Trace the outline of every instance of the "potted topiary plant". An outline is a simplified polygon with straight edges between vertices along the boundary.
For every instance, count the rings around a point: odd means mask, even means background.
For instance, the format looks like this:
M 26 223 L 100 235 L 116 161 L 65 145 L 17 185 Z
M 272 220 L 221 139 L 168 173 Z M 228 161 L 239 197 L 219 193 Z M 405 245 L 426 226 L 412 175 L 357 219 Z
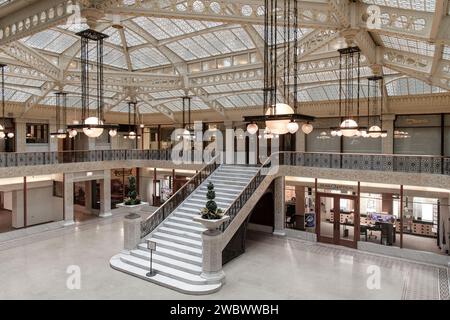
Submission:
M 136 177 L 132 176 L 128 176 L 129 186 L 129 191 L 126 198 L 125 197 L 124 202 L 117 205 L 118 207 L 122 207 L 126 208 L 130 210 L 130 213 L 134 213 L 140 210 L 142 206 L 148 205 L 148 203 L 144 202 L 142 202 L 137 192 L 136 183 Z
M 201 210 L 201 214 L 197 218 L 197 216 L 193 218 L 193 220 L 202 223 L 208 230 L 213 231 L 218 229 L 225 221 L 229 220 L 229 216 L 224 216 L 223 210 L 218 207 L 215 201 L 216 196 L 213 183 L 209 182 L 207 188 L 207 192 L 206 196 L 207 200 L 205 207 Z

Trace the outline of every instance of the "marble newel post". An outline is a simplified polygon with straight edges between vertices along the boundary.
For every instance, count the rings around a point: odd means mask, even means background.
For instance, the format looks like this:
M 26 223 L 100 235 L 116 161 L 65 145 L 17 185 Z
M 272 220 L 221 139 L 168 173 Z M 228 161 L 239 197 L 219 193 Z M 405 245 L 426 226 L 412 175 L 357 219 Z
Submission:
M 274 180 L 274 215 L 275 213 L 274 222 L 274 230 L 273 234 L 280 236 L 285 236 L 286 234 L 284 230 L 285 228 L 285 177 L 279 177 Z
M 203 232 L 202 237 L 203 254 L 202 263 L 202 272 L 201 277 L 211 281 L 221 281 L 223 282 L 225 278 L 225 274 L 222 269 L 222 238 L 223 232 L 219 229 L 215 230 L 207 230 Z
M 124 217 L 124 251 L 128 252 L 129 251 L 135 249 L 141 241 L 141 225 L 142 219 L 140 215 L 135 213 L 131 213 Z

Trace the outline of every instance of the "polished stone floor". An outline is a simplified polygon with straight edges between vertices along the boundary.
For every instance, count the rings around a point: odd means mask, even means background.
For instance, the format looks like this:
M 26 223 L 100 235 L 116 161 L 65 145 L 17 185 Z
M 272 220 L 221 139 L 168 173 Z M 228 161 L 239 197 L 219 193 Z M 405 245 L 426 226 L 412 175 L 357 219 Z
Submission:
M 375 255 L 368 254 L 349 249 L 275 237 L 259 233 L 249 233 L 246 253 L 225 266 L 228 281 L 221 291 L 213 295 L 199 297 L 184 295 L 111 269 L 108 264 L 110 257 L 121 251 L 123 238 L 122 215 L 110 218 L 93 220 L 88 223 L 54 231 L 33 238 L 14 241 L 14 243 L 0 244 L 0 300 L 20 298 L 33 299 L 299 299 L 448 299 L 448 269 L 441 268 Z M 79 266 L 81 273 L 81 289 L 71 290 L 67 288 L 68 273 L 67 268 L 72 265 Z M 380 289 L 368 289 L 369 272 L 374 266 L 380 270 Z

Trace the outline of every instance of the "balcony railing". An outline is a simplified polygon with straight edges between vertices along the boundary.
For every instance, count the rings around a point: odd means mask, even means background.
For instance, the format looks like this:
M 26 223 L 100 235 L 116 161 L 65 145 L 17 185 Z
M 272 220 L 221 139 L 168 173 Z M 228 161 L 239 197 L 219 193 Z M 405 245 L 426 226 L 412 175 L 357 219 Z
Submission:
M 283 152 L 272 155 L 277 157 L 280 165 L 287 165 L 337 169 L 345 169 L 377 171 L 403 172 L 437 174 L 450 175 L 450 158 L 437 156 L 411 155 L 354 154 L 328 153 L 286 152 Z M 14 153 L 0 153 L 0 167 L 11 167 L 45 165 L 49 165 L 84 162 L 113 161 L 136 160 L 159 160 L 172 161 L 172 150 L 91 150 L 89 151 L 40 152 Z
M 88 151 L 75 151 L 53 152 L 38 152 L 16 153 L 0 153 L 0 167 L 36 166 L 37 165 L 51 165 L 71 163 L 89 162 L 110 161 L 139 160 L 164 160 L 171 161 L 172 159 L 171 150 L 92 150 Z
M 439 174 L 450 175 L 450 158 L 438 156 L 410 155 L 393 155 L 371 154 L 352 154 L 330 153 L 314 153 L 292 152 L 284 152 L 273 155 L 279 158 L 280 165 L 287 165 L 311 167 L 338 169 L 350 169 L 355 170 L 380 171 L 418 173 Z

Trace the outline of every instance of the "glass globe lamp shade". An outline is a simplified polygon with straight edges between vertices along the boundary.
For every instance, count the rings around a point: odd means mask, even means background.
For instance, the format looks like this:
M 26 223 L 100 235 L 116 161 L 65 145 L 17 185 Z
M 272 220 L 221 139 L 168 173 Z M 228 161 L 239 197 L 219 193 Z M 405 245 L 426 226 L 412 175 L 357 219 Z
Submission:
M 383 132 L 385 133 L 381 133 L 381 138 L 386 138 L 387 137 L 387 133 Z
M 115 137 L 117 134 L 117 130 L 116 129 L 113 129 L 109 130 L 109 133 L 110 137 Z
M 342 133 L 343 136 L 348 137 L 352 137 L 357 135 L 359 131 L 358 128 L 358 124 L 352 119 L 347 119 L 343 121 L 340 126 Z
M 250 123 L 247 127 L 247 132 L 250 134 L 256 134 L 256 133 L 258 130 L 258 125 L 255 123 Z
M 136 133 L 132 131 L 130 132 L 129 133 L 128 139 L 129 138 L 131 140 L 135 140 L 136 138 Z
M 302 126 L 302 131 L 306 134 L 310 134 L 313 130 L 313 125 L 308 123 L 304 124 Z
M 290 122 L 289 118 L 286 120 L 276 120 L 266 121 L 266 127 L 270 128 L 271 133 L 280 135 L 285 134 L 289 132 L 287 127 Z M 269 108 L 266 112 L 266 116 L 275 115 L 290 115 L 294 113 L 294 111 L 289 105 L 282 103 L 277 103 L 274 108 Z
M 343 135 L 342 130 L 338 130 L 337 132 L 337 136 L 340 137 Z
M 288 132 L 292 134 L 294 134 L 299 130 L 299 126 L 297 122 L 292 121 L 288 123 L 287 128 Z
M 83 130 L 84 134 L 90 138 L 97 138 L 103 133 L 104 129 L 102 128 L 83 128 Z M 102 121 L 96 117 L 88 117 L 84 122 L 85 125 L 103 125 L 103 121 Z
M 0 131 L 0 139 L 4 139 L 6 136 L 6 134 L 2 131 Z
M 333 137 L 337 136 L 337 131 L 336 130 L 332 130 L 330 133 L 331 136 Z
M 69 131 L 69 137 L 73 138 L 77 136 L 78 135 L 78 131 L 75 129 L 73 129 Z
M 142 129 L 146 126 L 144 124 L 140 124 L 140 128 Z
M 14 133 L 10 132 L 8 134 L 7 132 L 7 137 L 11 139 L 14 138 L 15 134 L 14 136 Z
M 370 127 L 369 132 L 369 136 L 372 138 L 377 138 L 381 137 L 381 129 L 380 127 L 375 125 L 375 126 Z

